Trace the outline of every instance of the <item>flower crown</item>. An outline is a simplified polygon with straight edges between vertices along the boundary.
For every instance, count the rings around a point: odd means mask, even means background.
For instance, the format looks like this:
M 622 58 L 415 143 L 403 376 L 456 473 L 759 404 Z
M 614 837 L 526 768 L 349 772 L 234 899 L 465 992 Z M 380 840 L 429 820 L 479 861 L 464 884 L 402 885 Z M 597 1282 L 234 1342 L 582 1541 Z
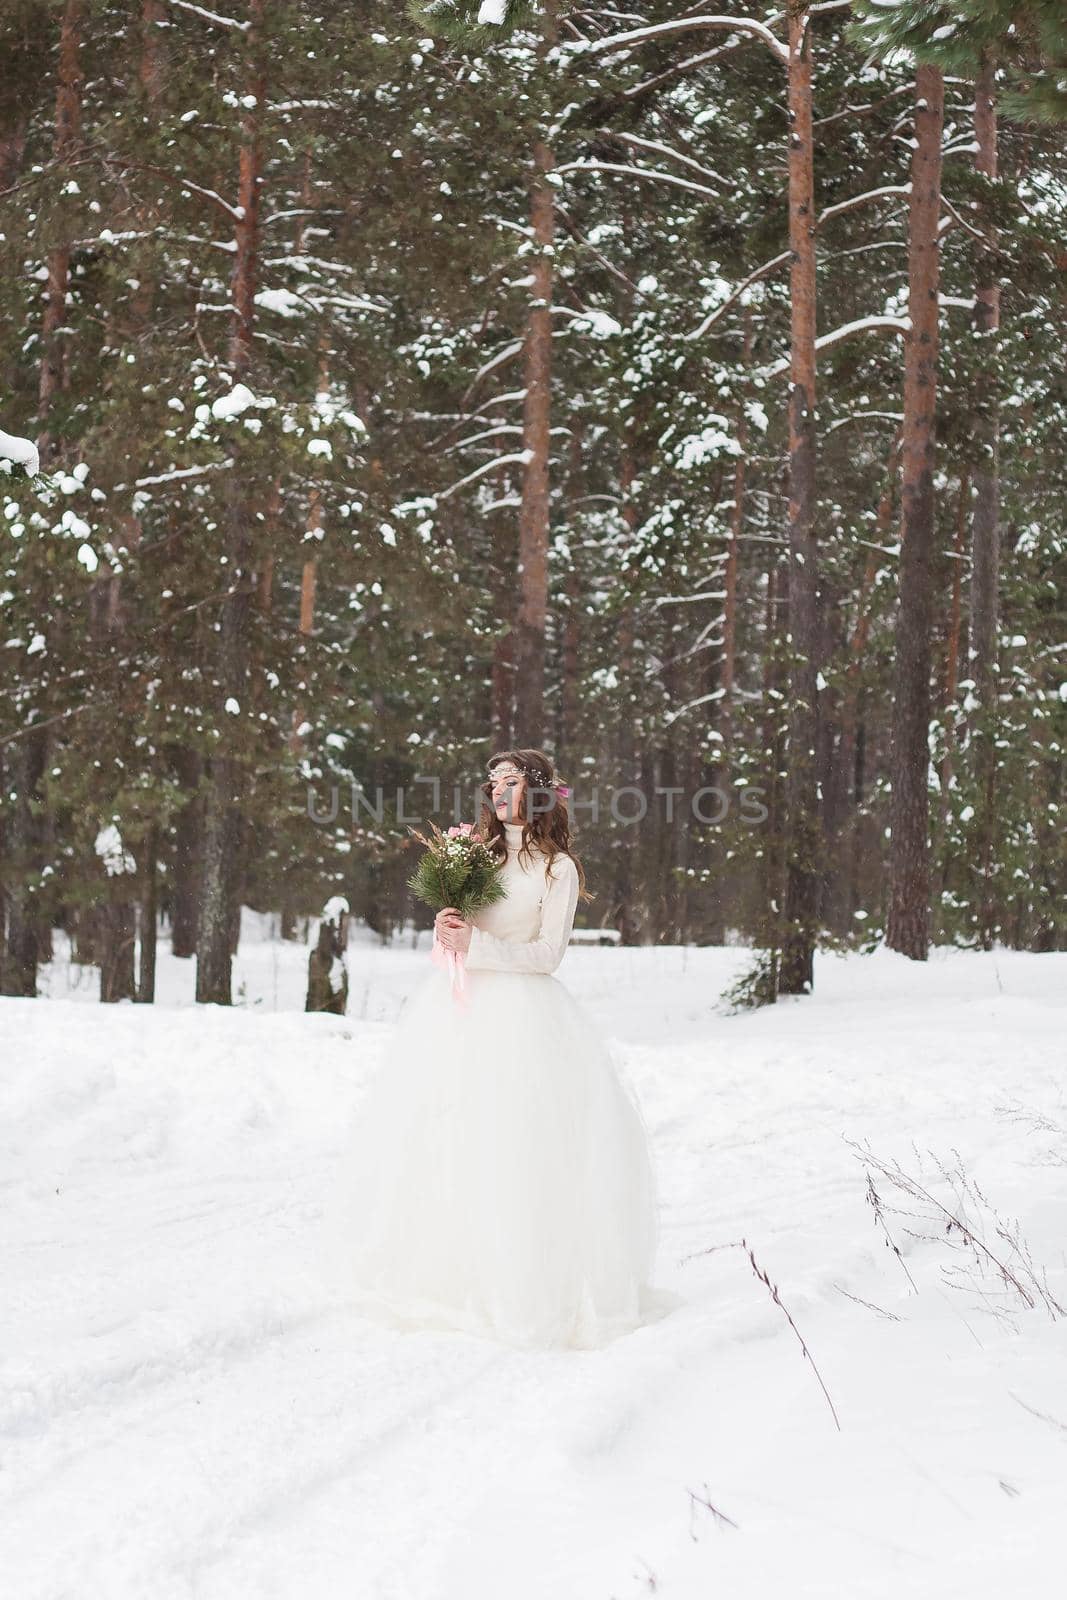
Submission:
M 556 776 L 550 773 L 547 781 L 543 781 L 543 775 L 525 764 L 520 762 L 511 762 L 522 774 L 526 780 L 538 789 L 553 789 L 559 796 L 568 797 L 571 793 L 571 788 Z M 487 776 L 491 780 L 494 768 L 490 767 L 487 771 Z M 496 762 L 496 766 L 504 765 L 504 762 Z

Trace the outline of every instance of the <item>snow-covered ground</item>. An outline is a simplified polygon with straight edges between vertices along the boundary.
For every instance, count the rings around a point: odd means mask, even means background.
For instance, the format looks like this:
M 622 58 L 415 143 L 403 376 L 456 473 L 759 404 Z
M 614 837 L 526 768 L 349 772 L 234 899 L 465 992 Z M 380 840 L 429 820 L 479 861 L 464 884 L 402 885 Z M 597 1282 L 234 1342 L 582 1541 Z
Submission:
M 1046 1309 L 1010 1236 L 1016 1220 L 1038 1279 L 1067 1306 L 1067 956 L 938 954 L 924 967 L 891 955 L 821 959 L 814 998 L 732 1018 L 715 1010 L 716 997 L 748 958 L 738 950 L 571 949 L 559 974 L 608 1034 L 650 1123 L 662 1195 L 663 1244 L 657 1279 L 687 1302 L 664 1320 L 597 1351 L 522 1352 L 462 1334 L 390 1332 L 335 1303 L 307 1266 L 324 1186 L 405 996 L 424 970 L 427 950 L 353 943 L 348 1018 L 303 1015 L 304 948 L 252 937 L 242 946 L 234 1010 L 192 1006 L 192 967 L 161 953 L 160 1005 L 99 1007 L 89 978 L 56 959 L 46 1001 L 0 1000 L 0 1271 L 0 1592 L 17 1600 L 606 1600 L 800 1597 L 990 1600 L 1055 1592 L 1067 1490 L 1067 1322 Z M 889 1208 L 915 1205 L 879 1175 L 884 1230 L 868 1197 L 866 1171 L 849 1141 L 862 1142 L 953 1206 L 946 1170 L 958 1164 L 985 1199 L 967 1201 L 970 1223 L 1036 1303 L 1006 1289 L 993 1264 L 961 1250 L 958 1229 L 917 1224 Z M 777 1304 L 737 1242 L 745 1239 L 781 1296 Z

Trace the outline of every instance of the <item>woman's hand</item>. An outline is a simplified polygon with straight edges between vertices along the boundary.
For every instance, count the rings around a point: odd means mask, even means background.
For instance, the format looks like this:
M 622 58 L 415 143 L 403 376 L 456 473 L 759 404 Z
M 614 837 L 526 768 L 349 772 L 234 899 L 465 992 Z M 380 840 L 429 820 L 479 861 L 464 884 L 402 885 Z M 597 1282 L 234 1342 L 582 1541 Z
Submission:
M 471 925 L 463 920 L 456 908 L 448 907 L 437 913 L 435 920 L 435 927 L 438 939 L 445 948 L 460 954 L 466 953 L 469 948 L 471 937 Z

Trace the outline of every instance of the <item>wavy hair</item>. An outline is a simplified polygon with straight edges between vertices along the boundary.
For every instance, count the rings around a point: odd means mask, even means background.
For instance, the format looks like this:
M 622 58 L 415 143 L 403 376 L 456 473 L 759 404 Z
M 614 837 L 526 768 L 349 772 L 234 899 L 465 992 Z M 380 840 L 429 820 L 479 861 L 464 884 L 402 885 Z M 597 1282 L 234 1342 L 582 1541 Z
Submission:
M 587 890 L 583 866 L 571 847 L 569 813 L 565 798 L 557 789 L 563 782 L 556 771 L 551 757 L 541 750 L 528 749 L 497 751 L 487 762 L 488 777 L 481 785 L 482 809 L 478 830 L 481 837 L 494 850 L 506 854 L 506 832 L 492 805 L 493 769 L 504 762 L 512 763 L 526 780 L 520 814 L 515 820 L 524 823 L 520 854 L 525 854 L 528 861 L 532 859 L 531 845 L 539 847 L 546 857 L 546 876 L 553 860 L 559 854 L 569 855 L 578 869 L 579 899 L 589 901 L 594 897 Z M 527 814 L 526 798 L 532 789 L 551 800 L 548 810 L 537 810 L 532 817 Z

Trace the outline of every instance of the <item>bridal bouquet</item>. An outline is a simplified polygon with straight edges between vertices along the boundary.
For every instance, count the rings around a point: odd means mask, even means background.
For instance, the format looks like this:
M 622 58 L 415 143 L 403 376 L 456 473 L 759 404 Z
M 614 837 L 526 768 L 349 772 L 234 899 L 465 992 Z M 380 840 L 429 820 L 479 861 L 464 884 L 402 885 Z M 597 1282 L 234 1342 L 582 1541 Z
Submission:
M 506 891 L 500 880 L 503 859 L 492 853 L 470 824 L 451 827 L 444 833 L 431 822 L 432 837 L 428 838 L 413 827 L 410 831 L 426 848 L 407 884 L 417 897 L 437 912 L 453 906 L 464 920 L 469 920 L 477 911 L 506 897 Z M 461 1003 L 464 996 L 464 968 L 462 955 L 446 949 L 440 942 L 435 928 L 431 957 L 435 963 L 446 965 L 451 972 L 453 996 Z

